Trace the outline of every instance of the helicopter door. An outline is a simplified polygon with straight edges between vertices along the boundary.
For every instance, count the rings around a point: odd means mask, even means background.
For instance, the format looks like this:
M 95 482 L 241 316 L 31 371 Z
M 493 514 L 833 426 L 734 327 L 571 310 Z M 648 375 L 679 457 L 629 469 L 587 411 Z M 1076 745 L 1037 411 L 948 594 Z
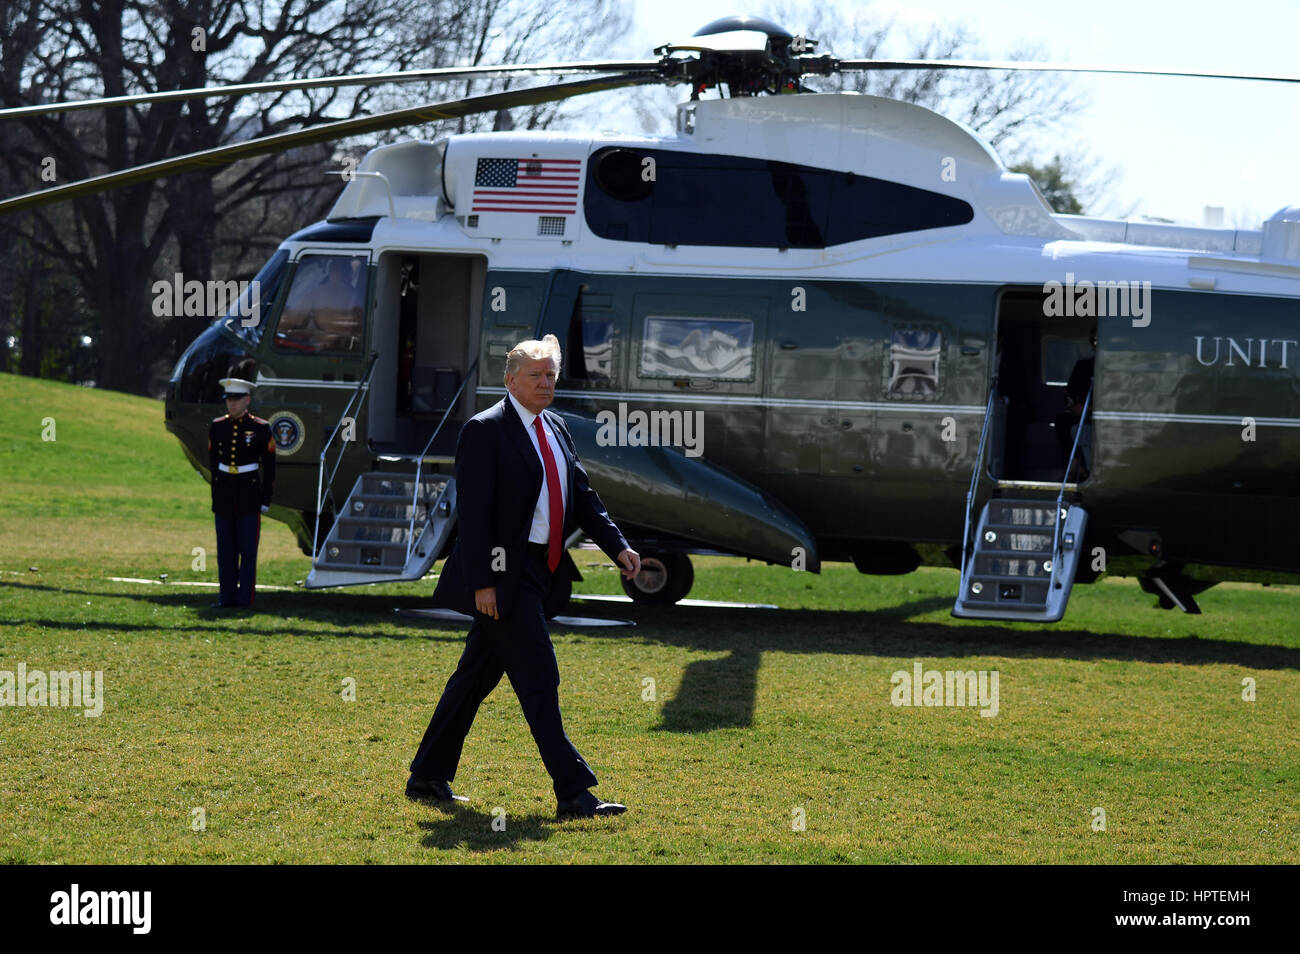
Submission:
M 388 253 L 381 257 L 374 340 L 381 355 L 372 381 L 371 412 L 372 447 L 376 452 L 409 454 L 421 451 L 438 430 L 430 456 L 452 457 L 460 426 L 472 411 L 473 387 L 466 381 L 477 347 L 485 262 L 477 256 L 401 253 Z
M 280 293 L 283 303 L 277 316 L 272 305 L 273 331 L 268 331 L 259 354 L 264 385 L 258 390 L 257 402 L 272 424 L 282 464 L 291 468 L 316 466 L 318 452 L 328 439 L 364 374 L 370 282 L 369 249 L 307 248 L 300 252 L 285 279 L 287 286 Z
M 1095 358 L 1096 318 L 1052 318 L 1044 316 L 1042 292 L 1005 292 L 999 304 L 998 337 L 999 370 L 997 424 L 991 436 L 995 446 L 990 448 L 990 476 L 1000 480 L 1058 483 L 1064 478 L 1071 445 L 1082 424 L 1079 440 L 1079 461 L 1070 477 L 1074 483 L 1088 478 L 1091 461 L 1091 422 L 1079 420 L 1079 411 L 1091 383 Z

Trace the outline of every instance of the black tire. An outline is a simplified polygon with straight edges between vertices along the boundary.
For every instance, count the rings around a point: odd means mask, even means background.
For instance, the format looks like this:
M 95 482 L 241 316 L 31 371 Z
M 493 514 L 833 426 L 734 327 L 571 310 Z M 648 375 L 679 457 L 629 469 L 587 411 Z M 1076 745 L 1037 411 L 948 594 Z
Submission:
M 687 595 L 693 585 L 694 578 L 693 567 L 688 556 L 682 553 L 650 553 L 641 555 L 642 569 L 634 578 L 619 577 L 626 594 L 636 603 L 647 605 L 672 605 Z

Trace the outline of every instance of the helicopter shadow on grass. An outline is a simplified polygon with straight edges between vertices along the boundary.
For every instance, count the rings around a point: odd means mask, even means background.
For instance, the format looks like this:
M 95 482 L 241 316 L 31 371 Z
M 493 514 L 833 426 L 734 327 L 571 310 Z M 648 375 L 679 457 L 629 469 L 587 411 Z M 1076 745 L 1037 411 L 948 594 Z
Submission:
M 82 620 L 27 617 L 0 618 L 0 626 L 37 625 L 47 629 L 75 631 L 143 632 L 175 628 L 187 633 L 221 633 L 260 634 L 270 637 L 355 637 L 405 640 L 411 638 L 451 642 L 464 640 L 464 629 L 459 623 L 427 624 L 416 630 L 394 614 L 395 604 L 414 602 L 404 597 L 340 592 L 274 592 L 258 596 L 255 611 L 221 610 L 210 607 L 216 591 L 197 591 L 187 588 L 150 587 L 144 592 L 110 591 L 32 583 L 9 585 L 11 589 L 34 590 L 52 594 L 129 601 L 172 610 L 195 610 L 196 620 L 182 627 L 154 622 L 135 623 L 124 620 Z M 299 619 L 333 627 L 336 631 L 291 628 L 281 625 L 285 619 Z M 382 632 L 375 630 L 377 620 L 398 624 Z M 413 601 L 427 602 L 428 596 Z M 0 584 L 1 593 L 7 584 Z
M 633 638 L 720 655 L 688 663 L 675 695 L 663 705 L 658 731 L 698 732 L 751 726 L 763 652 L 841 654 L 908 658 L 986 656 L 1195 664 L 1230 664 L 1247 669 L 1300 669 L 1300 649 L 1191 636 L 1175 639 L 1062 629 L 1024 630 L 993 623 L 913 621 L 911 617 L 951 607 L 949 596 L 930 596 L 875 610 L 725 610 L 720 608 L 624 606 L 617 612 L 637 622 L 634 634 L 619 628 L 584 630 L 580 638 Z M 353 593 L 271 593 L 254 614 L 223 613 L 206 609 L 211 595 L 196 601 L 194 593 L 114 593 L 31 584 L 22 585 L 51 592 L 143 601 L 172 608 L 200 607 L 203 633 L 261 633 L 269 637 L 356 637 L 461 642 L 465 636 L 464 624 L 394 617 L 394 603 L 424 603 L 428 598 Z M 121 632 L 158 630 L 157 623 L 40 619 L 0 620 L 0 624 L 33 624 L 56 630 Z M 258 627 L 258 621 L 294 617 L 334 626 L 335 632 L 282 627 Z M 375 620 L 391 621 L 385 632 L 375 632 Z M 552 624 L 553 634 L 567 631 Z
M 992 623 L 912 621 L 910 617 L 952 607 L 950 597 L 931 596 L 874 611 L 790 610 L 747 610 L 723 616 L 718 608 L 628 606 L 626 614 L 637 622 L 636 636 L 646 641 L 724 655 L 687 664 L 675 696 L 663 704 L 658 730 L 691 733 L 752 725 L 759 672 L 764 652 L 835 654 L 913 658 L 1009 657 L 1014 659 L 1111 660 L 1162 664 L 1228 664 L 1250 669 L 1300 669 L 1300 649 L 1195 637 L 1161 638 L 1065 629 L 1024 630 Z M 592 630 L 583 637 L 612 638 L 618 631 Z

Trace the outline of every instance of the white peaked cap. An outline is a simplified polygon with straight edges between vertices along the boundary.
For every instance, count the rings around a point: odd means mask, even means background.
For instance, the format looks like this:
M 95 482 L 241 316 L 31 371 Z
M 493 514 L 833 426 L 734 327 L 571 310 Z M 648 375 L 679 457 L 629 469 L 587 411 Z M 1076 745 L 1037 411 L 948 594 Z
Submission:
M 224 378 L 219 381 L 220 385 L 224 388 L 225 393 L 230 394 L 251 394 L 255 386 L 253 382 L 237 378 Z

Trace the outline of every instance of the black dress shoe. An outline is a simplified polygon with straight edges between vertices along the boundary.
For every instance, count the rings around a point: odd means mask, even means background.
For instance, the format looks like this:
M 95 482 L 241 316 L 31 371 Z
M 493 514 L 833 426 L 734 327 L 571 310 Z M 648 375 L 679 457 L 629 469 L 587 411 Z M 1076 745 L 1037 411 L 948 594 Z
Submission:
M 557 801 L 557 819 L 562 820 L 569 818 L 586 818 L 621 814 L 627 810 L 627 806 L 619 803 L 604 802 L 589 791 L 584 791 L 573 799 Z
M 468 802 L 468 798 L 454 794 L 447 781 L 432 779 L 424 779 L 412 775 L 408 780 L 405 793 L 408 798 L 441 804 L 450 805 L 459 802 Z

